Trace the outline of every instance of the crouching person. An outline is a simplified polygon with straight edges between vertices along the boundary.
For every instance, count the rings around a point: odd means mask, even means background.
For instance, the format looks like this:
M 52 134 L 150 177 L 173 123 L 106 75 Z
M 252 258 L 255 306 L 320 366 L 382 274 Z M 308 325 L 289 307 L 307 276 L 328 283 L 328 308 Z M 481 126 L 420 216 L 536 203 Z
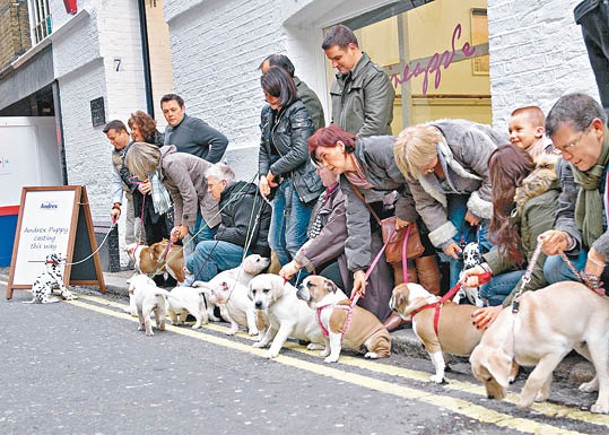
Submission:
M 255 184 L 242 181 L 235 182 L 235 175 L 231 168 L 219 162 L 211 166 L 206 173 L 208 190 L 213 199 L 219 202 L 221 222 L 217 229 L 215 240 L 208 240 L 198 243 L 192 255 L 188 257 L 186 262 L 188 270 L 193 274 L 196 280 L 208 281 L 220 272 L 237 267 L 241 262 L 244 255 L 257 254 L 266 257 L 270 257 L 270 248 L 268 242 L 268 234 L 271 218 L 271 206 L 263 200 Z

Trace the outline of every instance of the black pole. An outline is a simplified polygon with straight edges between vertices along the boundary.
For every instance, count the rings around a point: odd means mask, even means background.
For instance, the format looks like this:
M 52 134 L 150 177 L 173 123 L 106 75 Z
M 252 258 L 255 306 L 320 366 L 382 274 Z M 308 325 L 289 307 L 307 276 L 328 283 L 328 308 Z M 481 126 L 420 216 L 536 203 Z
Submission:
M 145 89 L 146 94 L 147 110 L 149 115 L 154 118 L 154 104 L 153 99 L 151 75 L 149 51 L 149 45 L 147 28 L 146 11 L 145 0 L 138 0 L 138 4 L 140 23 L 140 28 L 142 48 L 142 54 Z

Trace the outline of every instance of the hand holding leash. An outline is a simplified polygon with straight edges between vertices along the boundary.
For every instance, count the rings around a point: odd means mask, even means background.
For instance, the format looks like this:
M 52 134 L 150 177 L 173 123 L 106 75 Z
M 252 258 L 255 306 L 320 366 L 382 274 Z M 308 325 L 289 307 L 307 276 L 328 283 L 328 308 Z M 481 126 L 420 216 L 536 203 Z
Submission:
M 359 270 L 354 273 L 354 283 L 353 292 L 359 294 L 362 298 L 365 294 L 366 290 L 366 274 L 364 270 Z
M 410 225 L 410 222 L 406 221 L 396 217 L 395 222 L 395 227 L 396 231 L 400 231 L 401 229 L 406 227 Z
M 461 247 L 455 242 L 452 242 L 451 244 L 444 248 L 443 247 L 443 252 L 447 255 L 455 259 L 459 259 L 459 255 L 462 251 Z

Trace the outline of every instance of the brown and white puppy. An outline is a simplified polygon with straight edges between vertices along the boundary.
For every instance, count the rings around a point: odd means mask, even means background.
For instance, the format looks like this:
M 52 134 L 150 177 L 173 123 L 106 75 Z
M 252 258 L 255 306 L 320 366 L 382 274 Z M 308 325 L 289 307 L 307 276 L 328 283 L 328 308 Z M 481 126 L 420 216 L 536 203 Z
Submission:
M 359 351 L 366 348 L 365 358 L 380 358 L 389 357 L 391 353 L 391 335 L 378 318 L 368 311 L 356 305 L 353 309 L 349 326 L 347 322 L 349 311 L 350 301 L 341 289 L 337 287 L 333 281 L 320 276 L 307 276 L 299 288 L 297 294 L 298 298 L 308 303 L 310 307 L 318 311 L 318 317 L 323 332 L 327 331 L 326 348 L 320 353 L 326 363 L 338 362 L 342 347 Z
M 173 245 L 169 251 L 167 251 L 168 241 L 164 240 L 149 246 L 137 243 L 133 243 L 126 246 L 125 250 L 133 261 L 135 269 L 138 274 L 159 275 L 168 273 L 173 277 L 181 284 L 185 279 L 185 265 L 183 251 L 183 247 Z
M 483 331 L 478 329 L 473 325 L 471 314 L 478 308 L 471 305 L 458 305 L 448 300 L 442 307 L 438 324 L 438 334 L 434 329 L 435 308 L 428 308 L 418 313 L 411 319 L 411 314 L 416 310 L 428 304 L 437 302 L 439 298 L 425 290 L 421 285 L 412 283 L 398 285 L 394 288 L 390 305 L 391 309 L 397 312 L 404 320 L 412 320 L 413 331 L 424 346 L 430 357 L 435 369 L 435 374 L 429 378 L 431 382 L 440 383 L 444 382 L 445 364 L 443 353 L 464 357 L 469 356 L 482 337 Z
M 249 296 L 257 310 L 266 311 L 269 318 L 270 325 L 261 340 L 253 344 L 253 346 L 262 348 L 271 344 L 265 355 L 266 359 L 277 357 L 285 341 L 290 337 L 311 342 L 307 349 L 312 350 L 325 348 L 325 342 L 321 328 L 317 320 L 315 311 L 311 310 L 307 304 L 296 296 L 296 288 L 279 276 L 271 274 L 262 274 L 255 277 L 250 281 Z
M 130 297 L 132 296 L 135 304 L 139 320 L 139 325 L 138 330 L 145 330 L 148 337 L 154 335 L 151 324 L 151 315 L 154 310 L 157 329 L 161 330 L 165 330 L 166 297 L 170 295 L 166 290 L 158 288 L 154 283 L 150 285 L 150 279 L 145 275 L 136 275 L 128 280 Z
M 553 371 L 566 355 L 573 349 L 592 362 L 596 371 L 596 377 L 590 382 L 582 384 L 578 389 L 585 392 L 599 391 L 598 399 L 590 409 L 594 413 L 609 413 L 609 298 L 601 297 L 584 285 L 573 281 L 566 281 L 557 283 L 536 291 L 527 292 L 522 295 L 517 313 L 513 313 L 510 307 L 503 310 L 484 334 L 480 343 L 473 352 L 470 359 L 474 376 L 485 385 L 488 398 L 501 400 L 505 397 L 512 359 L 522 366 L 535 366 L 522 389 L 518 406 L 522 408 L 528 407 L 535 401 L 545 401 L 549 396 Z

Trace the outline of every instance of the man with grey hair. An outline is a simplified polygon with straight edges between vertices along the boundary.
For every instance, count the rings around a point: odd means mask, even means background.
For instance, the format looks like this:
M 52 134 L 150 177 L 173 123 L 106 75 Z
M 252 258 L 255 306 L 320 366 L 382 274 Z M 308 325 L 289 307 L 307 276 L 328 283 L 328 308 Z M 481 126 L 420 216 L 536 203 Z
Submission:
M 563 96 L 555 103 L 546 120 L 546 130 L 557 150 L 561 151 L 563 160 L 570 163 L 571 168 L 558 167 L 562 186 L 554 229 L 542 234 L 543 252 L 550 256 L 545 264 L 544 272 L 549 283 L 553 283 L 567 279 L 577 279 L 558 254 L 565 251 L 578 269 L 583 267 L 582 277 L 592 285 L 597 285 L 600 277 L 605 283 L 609 283 L 609 274 L 604 266 L 609 258 L 609 231 L 607 231 L 607 170 L 609 163 L 609 135 L 606 124 L 607 116 L 600 104 L 588 95 L 576 93 Z
M 221 163 L 216 163 L 209 168 L 206 174 L 208 190 L 213 199 L 219 202 L 221 222 L 217 228 L 215 240 L 207 240 L 198 243 L 192 255 L 188 256 L 186 263 L 188 269 L 194 276 L 195 280 L 208 281 L 220 272 L 239 266 L 244 255 L 255 253 L 270 258 L 270 248 L 268 242 L 268 233 L 271 216 L 271 206 L 263 200 L 255 184 L 242 181 L 235 181 L 235 174 L 229 166 Z

